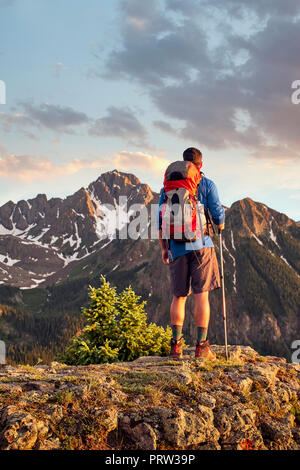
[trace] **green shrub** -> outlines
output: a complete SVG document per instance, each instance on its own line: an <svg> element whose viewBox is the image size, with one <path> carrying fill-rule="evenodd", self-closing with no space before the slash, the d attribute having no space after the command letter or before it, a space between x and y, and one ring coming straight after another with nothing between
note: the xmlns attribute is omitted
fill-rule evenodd
<svg viewBox="0 0 300 470"><path fill-rule="evenodd" d="M116 291L102 275L102 285L98 288L89 287L89 295L90 301L88 307L82 309L86 324L82 330L71 339L71 344L66 348L65 354L58 358L68 364L74 364L81 365L122 361L131 361L141 356L154 355L169 355L170 341L172 333L170 328L165 329L154 324L147 324L147 315L144 310L145 302L140 302L140 297L136 295L130 286L118 295Z"/></svg>

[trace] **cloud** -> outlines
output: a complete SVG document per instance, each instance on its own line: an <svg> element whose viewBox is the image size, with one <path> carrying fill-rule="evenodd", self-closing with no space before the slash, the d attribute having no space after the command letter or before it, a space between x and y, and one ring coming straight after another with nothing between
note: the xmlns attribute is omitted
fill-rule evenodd
<svg viewBox="0 0 300 470"><path fill-rule="evenodd" d="M10 154L0 158L0 178L4 178L8 179L21 181L26 183L30 183L36 180L48 180L58 176L70 175L76 173L85 168L100 168L106 163L101 160L94 160L75 159L63 165L56 165L47 158L43 156L38 157L27 155L20 155Z"/></svg>
<svg viewBox="0 0 300 470"><path fill-rule="evenodd" d="M7 132L8 132L14 128L21 128L33 126L35 125L34 121L29 117L22 113L17 113L11 114L3 112L0 112L0 123L3 129Z"/></svg>
<svg viewBox="0 0 300 470"><path fill-rule="evenodd" d="M33 140L38 138L27 129L32 128L40 130L47 128L57 133L76 134L74 128L84 126L87 130L89 135L95 137L114 137L123 139L128 143L139 147L150 148L146 141L148 135L146 129L139 121L136 116L134 111L127 107L109 107L105 116L94 120L82 112L77 111L70 107L65 107L43 103L38 106L28 102L22 102L18 104L22 109L21 113L15 108L12 109L18 112L10 113L0 112L0 124L5 132L9 132L17 130Z"/></svg>
<svg viewBox="0 0 300 470"><path fill-rule="evenodd" d="M194 15L195 13L199 13L203 4L202 5L196 0L191 0L183 2L180 0L166 0L166 8L180 13L186 16Z"/></svg>
<svg viewBox="0 0 300 470"><path fill-rule="evenodd" d="M124 36L128 39L130 39L133 32L132 40L135 38L135 33L148 34L153 34L170 29L173 23L167 16L163 14L163 10L161 6L161 2L157 0L152 0L152 2L142 2L139 0L122 0L120 3L120 13L124 20L121 22L121 26Z"/></svg>
<svg viewBox="0 0 300 470"><path fill-rule="evenodd" d="M25 136L30 139L35 141L39 140L37 136L27 129L31 127L36 127L36 125L32 119L22 113L16 113L12 114L1 112L0 115L0 124L2 128L6 133L10 132L14 130L18 130L20 132Z"/></svg>
<svg viewBox="0 0 300 470"><path fill-rule="evenodd" d="M154 126L155 127L165 133L170 134L177 135L177 130L175 129L167 122L159 120L157 120L152 123Z"/></svg>
<svg viewBox="0 0 300 470"><path fill-rule="evenodd" d="M133 112L128 108L119 108L111 106L107 111L107 115L101 118L96 119L93 124L89 129L89 134L94 137L112 137L123 138L128 142L137 144L139 146L144 146L147 135L147 133L145 129L138 120Z"/></svg>
<svg viewBox="0 0 300 470"><path fill-rule="evenodd" d="M106 60L106 78L125 77L141 85L157 108L165 117L164 122L171 118L183 122L178 135L191 144L215 150L238 147L258 157L300 159L300 107L291 103L291 83L300 77L300 65L297 60L300 41L300 5L298 0L269 0L263 1L233 0L212 2L207 0L181 2L177 0L153 1L151 14L144 4L137 8L138 0L131 0L120 3L122 41L118 48L111 51ZM245 125L238 125L237 115L249 116ZM156 121L156 127L171 131L171 128Z"/></svg>
<svg viewBox="0 0 300 470"><path fill-rule="evenodd" d="M300 8L298 0L285 0L284 2L281 0L251 0L251 3L247 0L226 0L226 3L222 0L214 0L213 7L217 9L222 9L231 15L238 17L242 17L249 12L255 12L259 18L275 16L286 17L290 17L294 18L299 12ZM205 5L211 6L211 2L208 0L204 0L203 4ZM168 4L178 3L178 0L168 0ZM196 3L193 0L192 3Z"/></svg>
<svg viewBox="0 0 300 470"><path fill-rule="evenodd" d="M162 157L141 152L134 152L122 151L115 154L113 158L114 165L119 168L125 170L132 169L144 171L157 174L162 175L170 161L165 159Z"/></svg>
<svg viewBox="0 0 300 470"><path fill-rule="evenodd" d="M72 129L73 126L79 126L88 123L89 119L85 113L76 111L71 107L64 107L47 103L43 103L38 106L35 106L28 102L22 102L20 103L29 119L37 126L42 126L55 131L70 133L75 133Z"/></svg>
<svg viewBox="0 0 300 470"><path fill-rule="evenodd" d="M161 174L169 162L160 156L152 155L141 152L136 152L123 151L115 153L112 157L102 157L95 159L80 159L76 158L69 162L59 165L54 163L48 158L44 156L39 156L7 154L0 157L0 178L27 183L39 180L49 180L57 177L75 174L84 169L103 169L113 167L124 170L133 169L143 171L147 171L148 173ZM2 154L4 150L0 143L0 151Z"/></svg>
<svg viewBox="0 0 300 470"><path fill-rule="evenodd" d="M206 41L205 34L191 21L185 26L176 25L173 20L169 18L161 8L159 1L155 0L151 2L141 2L137 0L121 2L121 13L123 20L121 27L123 43L121 49L113 50L107 59L105 77L110 79L117 79L121 77L134 78L142 83L154 86L163 85L164 81L169 79L176 80L189 79L190 68L197 68L197 64L201 63L203 67L209 63L209 57L206 51Z"/></svg>
<svg viewBox="0 0 300 470"><path fill-rule="evenodd" d="M16 129L17 130L25 133L25 129L32 127L40 130L46 128L56 132L74 134L75 132L73 127L80 126L89 122L89 118L85 113L77 111L70 107L64 107L57 105L52 105L47 103L43 103L38 106L28 102L20 102L19 104L23 111L10 114L4 112L0 113L0 124L5 132L9 132Z"/></svg>

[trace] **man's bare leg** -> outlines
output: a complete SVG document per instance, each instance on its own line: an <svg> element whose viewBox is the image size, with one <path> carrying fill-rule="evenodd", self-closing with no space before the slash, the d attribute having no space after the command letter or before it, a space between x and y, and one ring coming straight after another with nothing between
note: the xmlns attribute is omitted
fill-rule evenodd
<svg viewBox="0 0 300 470"><path fill-rule="evenodd" d="M170 356L175 359L181 359L183 356L183 350L182 331L185 315L185 309L186 297L179 297L173 296L171 305L170 312L172 331L171 351Z"/></svg>
<svg viewBox="0 0 300 470"><path fill-rule="evenodd" d="M197 327L197 344L200 344L206 341L210 317L209 291L197 294L194 294L194 300L195 304L194 311L195 322Z"/></svg>
<svg viewBox="0 0 300 470"><path fill-rule="evenodd" d="M197 328L198 327L208 328L210 317L210 309L209 296L209 292L207 291L208 292L203 292L198 294L194 294L194 300L195 304L194 311L194 315Z"/></svg>
<svg viewBox="0 0 300 470"><path fill-rule="evenodd" d="M175 342L179 341L182 336L182 331L185 315L185 311L186 297L178 297L174 295L172 301L170 311L170 315L173 337L173 341Z"/></svg>
<svg viewBox="0 0 300 470"><path fill-rule="evenodd" d="M185 311L186 297L178 297L174 295L172 301L170 311L171 325L175 325L182 326L184 322L185 315Z"/></svg>

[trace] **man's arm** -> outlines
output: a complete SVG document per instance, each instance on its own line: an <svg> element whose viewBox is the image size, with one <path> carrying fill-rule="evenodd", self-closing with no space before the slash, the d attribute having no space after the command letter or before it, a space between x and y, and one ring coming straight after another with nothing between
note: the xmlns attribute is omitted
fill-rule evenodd
<svg viewBox="0 0 300 470"><path fill-rule="evenodd" d="M169 262L168 251L168 247L167 240L162 237L162 229L161 208L164 201L165 197L164 189L162 189L159 201L158 215L157 213L158 219L158 223L159 241L160 243L162 260L164 264L168 264Z"/></svg>
<svg viewBox="0 0 300 470"><path fill-rule="evenodd" d="M167 241L167 240L162 238L162 230L159 230L159 240L161 248L161 252L162 260L164 264L169 264L168 248Z"/></svg>
<svg viewBox="0 0 300 470"><path fill-rule="evenodd" d="M211 180L210 182L210 186L207 198L208 207L212 216L213 221L217 226L219 230L223 230L225 226L225 212L220 201L216 185Z"/></svg>

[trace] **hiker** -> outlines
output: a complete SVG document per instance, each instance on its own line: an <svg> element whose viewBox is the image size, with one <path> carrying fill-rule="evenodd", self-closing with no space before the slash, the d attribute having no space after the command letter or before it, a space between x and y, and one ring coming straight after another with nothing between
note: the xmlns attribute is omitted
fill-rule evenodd
<svg viewBox="0 0 300 470"><path fill-rule="evenodd" d="M194 296L194 315L197 328L197 339L195 353L195 357L213 360L217 357L211 349L207 337L210 315L209 292L220 287L220 275L214 246L209 234L210 214L214 223L220 231L224 229L225 213L220 202L216 186L214 182L204 176L200 170L202 166L202 153L197 148L188 148L183 153L183 162L174 162L166 169L164 184L159 200L158 223L162 262L169 265L173 297L170 310L170 316L173 335L171 341L171 358L182 359L183 341L182 331L185 315L185 304L191 288ZM176 211L180 211L184 201L189 209L189 221L180 219L182 223L176 224ZM204 209L199 213L195 208L195 204ZM174 200L177 205L177 210L173 209ZM186 217L186 208L181 214ZM185 229L188 224L189 230Z"/></svg>

